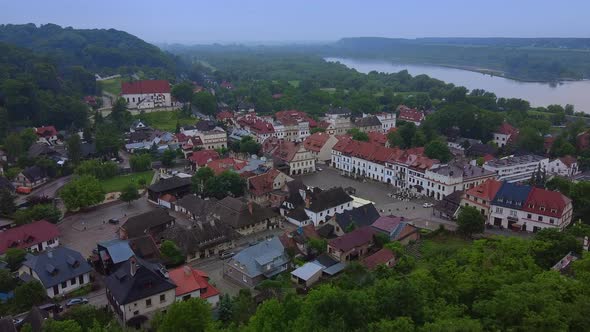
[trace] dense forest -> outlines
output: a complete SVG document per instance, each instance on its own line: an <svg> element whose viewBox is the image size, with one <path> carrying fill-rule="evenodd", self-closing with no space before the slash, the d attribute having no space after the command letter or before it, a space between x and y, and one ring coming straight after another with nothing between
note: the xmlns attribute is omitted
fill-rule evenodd
<svg viewBox="0 0 590 332"><path fill-rule="evenodd" d="M111 74L134 73L139 70L147 71L155 76L169 76L175 72L178 64L174 57L162 51L157 47L142 40L128 33L112 29L76 29L69 27L63 28L54 24L48 24L37 26L33 24L16 25L9 24L0 26L0 41L30 49L49 56L60 66L82 66L88 70L102 74Z"/></svg>

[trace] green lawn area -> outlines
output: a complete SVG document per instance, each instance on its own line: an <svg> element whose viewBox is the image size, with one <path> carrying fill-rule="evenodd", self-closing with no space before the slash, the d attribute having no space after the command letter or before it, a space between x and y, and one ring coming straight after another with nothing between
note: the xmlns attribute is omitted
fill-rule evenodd
<svg viewBox="0 0 590 332"><path fill-rule="evenodd" d="M291 80L287 82L292 86L296 88L298 88L300 84L300 81L298 80Z"/></svg>
<svg viewBox="0 0 590 332"><path fill-rule="evenodd" d="M183 114L180 110L176 111L162 111L140 114L135 116L136 119L140 119L145 122L150 126L156 129L173 132L175 131L177 122L181 125L179 126L191 125L197 122L197 120L191 116L187 116Z"/></svg>
<svg viewBox="0 0 590 332"><path fill-rule="evenodd" d="M121 91L121 82L126 81L127 79L123 77L118 77L120 78L115 78L98 82L102 89L107 92L115 95L119 95Z"/></svg>
<svg viewBox="0 0 590 332"><path fill-rule="evenodd" d="M542 118L548 120L550 119L553 114L552 113L535 111L533 110L528 110L527 112L529 116L532 116L538 118Z"/></svg>
<svg viewBox="0 0 590 332"><path fill-rule="evenodd" d="M469 246L471 241L457 235L450 233L446 234L439 234L432 237L426 236L422 241L419 248L421 258L416 261L419 266L427 267L433 262L441 261L446 259L458 251Z"/></svg>
<svg viewBox="0 0 590 332"><path fill-rule="evenodd" d="M119 192L123 190L128 183L138 183L140 178L144 178L147 185L150 184L153 177L154 171L150 170L144 172L132 173L124 175L120 175L106 180L101 181L102 186L105 192Z"/></svg>

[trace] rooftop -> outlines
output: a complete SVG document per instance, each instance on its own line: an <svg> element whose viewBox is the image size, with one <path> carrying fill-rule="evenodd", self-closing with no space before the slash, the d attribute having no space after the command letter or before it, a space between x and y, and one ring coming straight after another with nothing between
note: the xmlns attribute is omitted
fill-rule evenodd
<svg viewBox="0 0 590 332"><path fill-rule="evenodd" d="M60 246L35 255L28 253L23 264L33 270L45 288L49 288L72 279L86 273L90 272L92 268L80 253L64 246Z"/></svg>
<svg viewBox="0 0 590 332"><path fill-rule="evenodd" d="M57 226L44 220L41 220L8 229L8 230L0 232L0 254L4 254L7 249L12 248L27 248L52 239L59 237L60 234Z"/></svg>
<svg viewBox="0 0 590 332"><path fill-rule="evenodd" d="M337 250L344 251L348 251L354 248L367 244L371 243L373 241L373 237L376 231L372 228L367 226L368 227L363 227L353 230L353 231L342 236L329 241L329 246L333 247Z"/></svg>
<svg viewBox="0 0 590 332"><path fill-rule="evenodd" d="M365 258L362 263L367 269L371 270L375 268L380 264L384 264L396 258L395 257L394 253L390 250L386 248L383 248L375 253Z"/></svg>
<svg viewBox="0 0 590 332"><path fill-rule="evenodd" d="M170 93L170 83L166 80L139 80L141 81L127 82L122 82L121 87L122 94L138 94L161 93Z"/></svg>

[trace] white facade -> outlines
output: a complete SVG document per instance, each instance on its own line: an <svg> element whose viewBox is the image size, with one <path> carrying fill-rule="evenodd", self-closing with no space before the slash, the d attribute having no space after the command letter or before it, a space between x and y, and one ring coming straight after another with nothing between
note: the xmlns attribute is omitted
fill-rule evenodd
<svg viewBox="0 0 590 332"><path fill-rule="evenodd" d="M494 137L493 140L495 144L499 147L504 147L509 141L511 135L504 134L500 133L494 133Z"/></svg>
<svg viewBox="0 0 590 332"><path fill-rule="evenodd" d="M202 132L198 132L197 135L201 140L203 144L203 148L213 150L227 147L227 133L221 128L218 127L213 130Z"/></svg>
<svg viewBox="0 0 590 332"><path fill-rule="evenodd" d="M155 312L164 310L175 302L175 288L167 291L123 305L116 303L123 314L122 320L125 322L134 317L140 315L151 317ZM116 300L113 296L112 300L116 302Z"/></svg>
<svg viewBox="0 0 590 332"><path fill-rule="evenodd" d="M295 175L309 173L315 171L315 160L311 152L304 148L303 144L300 144L298 151L295 154L292 160L287 161L290 171L289 175Z"/></svg>
<svg viewBox="0 0 590 332"><path fill-rule="evenodd" d="M548 174L551 174L566 177L570 177L579 174L580 172L578 168L578 163L576 162L571 163L569 166L562 161L562 160L558 158L549 162L546 170Z"/></svg>
<svg viewBox="0 0 590 332"><path fill-rule="evenodd" d="M497 175L497 179L501 181L505 181L513 183L516 182L528 181L532 177L533 173L539 169L540 166L541 171L547 170L547 166L549 163L549 159L547 158L531 155L515 157L514 156L508 157L498 160L492 160L484 163L483 168L496 173Z"/></svg>
<svg viewBox="0 0 590 332"><path fill-rule="evenodd" d="M522 210L518 210L495 205L492 203L490 210L489 223L496 225L500 222L503 228L508 228L511 221L516 223L524 228L522 229L530 232L534 232L541 229L548 228L557 228L561 230L568 226L571 222L573 211L571 203L570 202L560 218L549 216Z"/></svg>
<svg viewBox="0 0 590 332"><path fill-rule="evenodd" d="M381 113L376 115L382 125L382 131L383 133L387 133L391 128L395 128L396 126L396 114L394 113Z"/></svg>
<svg viewBox="0 0 590 332"><path fill-rule="evenodd" d="M122 98L126 100L128 108L133 109L146 109L158 107L168 107L172 106L171 97L170 93L147 93L143 94L122 94Z"/></svg>
<svg viewBox="0 0 590 332"><path fill-rule="evenodd" d="M306 208L305 211L308 216L313 223L317 227L324 223L331 217L338 213L342 213L347 210L352 210L353 206L352 202L348 202L343 204L336 206L317 212L312 211ZM300 225L303 226L305 225Z"/></svg>

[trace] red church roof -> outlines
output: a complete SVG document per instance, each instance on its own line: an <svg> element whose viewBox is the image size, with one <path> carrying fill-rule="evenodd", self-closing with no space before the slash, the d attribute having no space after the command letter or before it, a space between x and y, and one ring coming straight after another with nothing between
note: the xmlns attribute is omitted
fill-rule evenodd
<svg viewBox="0 0 590 332"><path fill-rule="evenodd" d="M171 90L169 82L166 80L140 80L142 81L124 82L122 84L122 94L138 94L161 93L170 93Z"/></svg>

